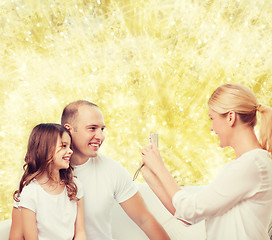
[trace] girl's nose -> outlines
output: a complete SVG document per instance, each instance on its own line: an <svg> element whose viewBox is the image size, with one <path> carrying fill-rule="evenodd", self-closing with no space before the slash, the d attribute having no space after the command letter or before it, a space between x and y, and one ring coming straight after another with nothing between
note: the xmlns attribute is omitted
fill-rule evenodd
<svg viewBox="0 0 272 240"><path fill-rule="evenodd" d="M69 146L68 153L71 154L73 153L73 151Z"/></svg>

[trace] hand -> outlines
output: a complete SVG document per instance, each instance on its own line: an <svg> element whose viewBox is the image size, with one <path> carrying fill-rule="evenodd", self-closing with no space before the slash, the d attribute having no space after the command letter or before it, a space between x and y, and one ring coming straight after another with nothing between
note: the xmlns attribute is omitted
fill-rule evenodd
<svg viewBox="0 0 272 240"><path fill-rule="evenodd" d="M155 141L154 136L155 135L151 134L151 145L147 146L148 147L143 148L142 153L142 160L145 166L146 166L152 171L156 174L156 173L160 167L164 167L164 163L162 159L159 151L157 147Z"/></svg>

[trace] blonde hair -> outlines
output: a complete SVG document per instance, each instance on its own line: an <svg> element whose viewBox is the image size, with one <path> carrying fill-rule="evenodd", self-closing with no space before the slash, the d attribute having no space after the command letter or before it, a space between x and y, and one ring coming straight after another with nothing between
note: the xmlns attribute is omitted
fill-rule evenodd
<svg viewBox="0 0 272 240"><path fill-rule="evenodd" d="M260 143L263 149L265 149L272 153L272 108L267 106L260 105L257 100L253 92L248 88L240 84L234 83L229 83L221 86L216 89L211 96L208 102L208 106L213 110L220 114L224 115L230 111L236 112L241 120L242 121L252 127L256 126L257 120L257 111L259 111L261 115L260 134Z"/></svg>

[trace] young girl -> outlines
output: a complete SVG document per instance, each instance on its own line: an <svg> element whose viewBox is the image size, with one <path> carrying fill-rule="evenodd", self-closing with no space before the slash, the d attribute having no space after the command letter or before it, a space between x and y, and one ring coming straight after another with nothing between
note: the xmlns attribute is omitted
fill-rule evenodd
<svg viewBox="0 0 272 240"><path fill-rule="evenodd" d="M14 198L22 212L15 208L13 212L13 218L10 236L12 240L17 235L22 240L22 232L25 239L61 239L65 240L78 239L82 240L86 239L84 223L83 200L82 190L79 182L73 176L72 168L69 163L72 152L70 148L71 138L69 131L61 125L57 124L38 124L32 131L29 139L24 168L25 171L20 182L19 189L14 194Z"/></svg>
<svg viewBox="0 0 272 240"><path fill-rule="evenodd" d="M234 240L239 240L243 239L252 240L260 239L265 240L269 240L268 230L272 214L272 163L271 159L272 145L272 108L258 104L254 95L247 87L237 84L225 84L216 89L210 98L208 103L209 109L209 115L212 121L211 131L214 131L218 135L221 147L231 146L235 150L236 158L225 165L215 180L210 184L193 193L185 188L180 188L176 183L173 178L165 167L158 150L155 144L154 137L152 137L152 145L144 148L142 151L142 158L145 165L143 169L143 175L150 187L160 199L170 212L187 225L193 224L205 219L206 221L206 231L207 239ZM254 130L257 120L256 114L259 110L261 116L260 135L260 143L257 139Z"/></svg>

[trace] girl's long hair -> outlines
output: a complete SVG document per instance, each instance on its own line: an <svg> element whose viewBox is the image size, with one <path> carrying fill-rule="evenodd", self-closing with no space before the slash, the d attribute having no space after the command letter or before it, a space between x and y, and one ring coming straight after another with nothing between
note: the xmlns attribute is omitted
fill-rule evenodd
<svg viewBox="0 0 272 240"><path fill-rule="evenodd" d="M229 83L221 86L216 89L211 96L208 102L209 107L215 111L220 114L225 114L231 111L236 112L242 121L252 127L256 126L257 120L257 111L259 111L261 116L260 129L260 135L259 140L262 148L272 153L272 108L267 106L261 105L258 102L254 94L250 89L245 86L239 84L233 83Z"/></svg>
<svg viewBox="0 0 272 240"><path fill-rule="evenodd" d="M64 132L68 133L71 139L71 133L63 126L59 124L45 123L38 125L34 127L30 135L27 148L27 152L25 158L25 163L23 167L24 171L23 175L20 181L19 189L14 192L13 196L14 200L18 202L20 194L25 186L29 184L33 179L45 173L49 176L49 180L55 181L52 175L52 166L56 150L56 146L58 137L62 137ZM60 180L64 182L66 186L67 190L68 196L71 200L76 200L77 187L73 179L73 169L71 165L69 165L68 169L59 169L60 176Z"/></svg>

